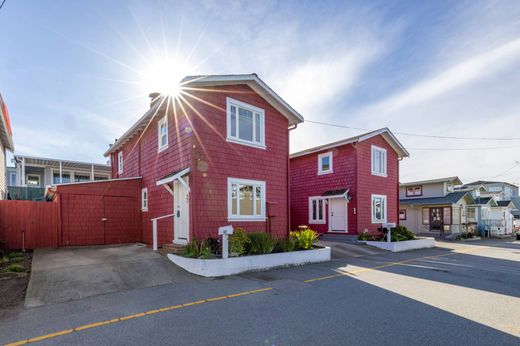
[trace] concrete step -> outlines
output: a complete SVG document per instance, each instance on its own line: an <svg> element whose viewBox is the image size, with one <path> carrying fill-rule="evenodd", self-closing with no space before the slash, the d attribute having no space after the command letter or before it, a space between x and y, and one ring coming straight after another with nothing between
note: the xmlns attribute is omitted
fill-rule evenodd
<svg viewBox="0 0 520 346"><path fill-rule="evenodd" d="M166 256L169 253L178 255L182 255L185 246L183 245L176 244L170 243L166 243L168 244L163 244L159 251L162 255Z"/></svg>

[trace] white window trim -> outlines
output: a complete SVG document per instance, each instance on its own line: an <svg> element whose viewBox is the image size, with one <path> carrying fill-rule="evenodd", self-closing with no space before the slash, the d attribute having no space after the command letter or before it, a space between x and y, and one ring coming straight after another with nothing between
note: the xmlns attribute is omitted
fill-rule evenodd
<svg viewBox="0 0 520 346"><path fill-rule="evenodd" d="M321 196L310 196L308 200L308 216L309 224L326 224L326 209L325 205L326 203L326 199ZM312 214L313 210L312 203L313 200L322 200L322 210L323 220L316 219L312 219Z"/></svg>
<svg viewBox="0 0 520 346"><path fill-rule="evenodd" d="M124 167L124 163L123 152L121 151L119 151L117 155L118 173L118 174L122 174L123 172Z"/></svg>
<svg viewBox="0 0 520 346"><path fill-rule="evenodd" d="M260 222L266 220L266 185L265 181L261 181L228 177L227 186L228 219L228 221L251 221ZM261 203L261 211L260 215L240 216L242 215L232 215L232 184L240 184L257 186L261 187L261 196L263 203ZM255 205L256 196L254 193L253 205ZM240 208L237 202L237 211L239 212Z"/></svg>
<svg viewBox="0 0 520 346"><path fill-rule="evenodd" d="M318 155L318 175L328 174L333 173L333 155L332 151L324 153ZM329 157L329 169L327 170L323 170L322 167L322 158L324 158L325 157Z"/></svg>
<svg viewBox="0 0 520 346"><path fill-rule="evenodd" d="M227 133L227 142L230 142L244 145L264 149L266 149L265 140L265 113L264 109L259 108L243 102L227 97L226 99L227 109L226 113ZM260 114L260 123L261 127L260 132L261 141L259 142L250 141L239 138L239 125L238 127L239 116L238 107L254 112ZM236 137L231 137L231 105L237 107L236 118ZM255 119L253 119L253 135L254 137L256 123Z"/></svg>
<svg viewBox="0 0 520 346"><path fill-rule="evenodd" d="M387 154L387 150L383 148L372 145L371 148L371 174L374 175L383 177L387 177L387 159L388 161ZM375 151L379 151L383 153L384 153L384 171L383 173L375 171L374 168L374 160L375 154L374 156Z"/></svg>
<svg viewBox="0 0 520 346"><path fill-rule="evenodd" d="M371 219L373 224L387 223L387 196L385 195L372 194L371 197ZM380 198L384 199L384 209L383 207L384 214L384 218L380 220L376 219L375 220L374 201L375 198Z"/></svg>
<svg viewBox="0 0 520 346"><path fill-rule="evenodd" d="M164 117L157 121L158 129L157 127L158 134L158 153L163 151L168 148L169 143L168 138L169 133L168 130L168 119L166 114ZM164 123L166 126L166 144L162 146L161 145L161 127Z"/></svg>
<svg viewBox="0 0 520 346"><path fill-rule="evenodd" d="M143 212L147 212L148 210L148 203L149 199L148 190L147 188L142 188L141 195L141 209ZM145 196L146 194L146 198Z"/></svg>

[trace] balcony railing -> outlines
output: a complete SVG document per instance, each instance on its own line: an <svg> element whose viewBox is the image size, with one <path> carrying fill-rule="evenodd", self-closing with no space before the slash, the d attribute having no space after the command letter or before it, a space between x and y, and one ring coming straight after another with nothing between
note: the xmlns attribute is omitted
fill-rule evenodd
<svg viewBox="0 0 520 346"><path fill-rule="evenodd" d="M7 191L8 189L9 197L13 200L44 200L45 188L35 187L30 187L8 186Z"/></svg>

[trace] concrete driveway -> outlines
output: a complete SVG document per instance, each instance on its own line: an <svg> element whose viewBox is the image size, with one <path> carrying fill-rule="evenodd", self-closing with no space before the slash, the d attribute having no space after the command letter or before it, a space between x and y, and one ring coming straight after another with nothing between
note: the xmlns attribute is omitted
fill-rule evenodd
<svg viewBox="0 0 520 346"><path fill-rule="evenodd" d="M75 247L56 249L38 249L34 252L31 276L25 300L25 307L32 307L52 303L56 303L88 297L121 291L189 281L199 279L184 271L162 256L156 253L142 244L130 244L127 245Z"/></svg>

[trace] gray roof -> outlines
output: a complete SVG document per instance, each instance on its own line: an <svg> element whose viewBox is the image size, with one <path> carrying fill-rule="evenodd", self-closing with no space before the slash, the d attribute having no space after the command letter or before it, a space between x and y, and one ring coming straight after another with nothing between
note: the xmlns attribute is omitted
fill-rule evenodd
<svg viewBox="0 0 520 346"><path fill-rule="evenodd" d="M455 181L458 184L463 184L457 176L452 176L454 177L448 177L435 179L416 181L400 183L400 186L407 186L418 185L434 183L442 183L446 182L451 183Z"/></svg>
<svg viewBox="0 0 520 346"><path fill-rule="evenodd" d="M464 184L464 187L468 187L481 185L494 184L504 184L512 186L517 188L519 187L515 185L507 182L499 181L491 181L479 180L477 181L476 181Z"/></svg>
<svg viewBox="0 0 520 346"><path fill-rule="evenodd" d="M455 204L459 201L466 196L472 197L468 192L464 191L459 191L461 192L456 192L450 193L443 197L414 198L408 199L401 199L400 202L401 205L448 205Z"/></svg>
<svg viewBox="0 0 520 346"><path fill-rule="evenodd" d="M499 207L508 207L511 202L514 205L511 200L500 200L502 201L497 201L498 208Z"/></svg>
<svg viewBox="0 0 520 346"><path fill-rule="evenodd" d="M513 210L512 209L512 213L516 218L520 218L520 197L512 197L511 200L515 206Z"/></svg>

